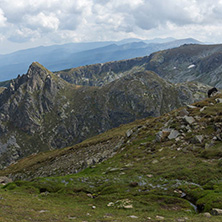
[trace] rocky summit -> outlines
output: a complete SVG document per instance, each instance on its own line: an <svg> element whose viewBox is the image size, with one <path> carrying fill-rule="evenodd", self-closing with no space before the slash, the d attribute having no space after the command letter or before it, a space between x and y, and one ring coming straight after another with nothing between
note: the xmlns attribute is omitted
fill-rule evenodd
<svg viewBox="0 0 222 222"><path fill-rule="evenodd" d="M6 166L16 161L21 158L38 152L61 148L78 143L85 139L103 132L114 127L139 119L151 116L159 116L176 108L205 98L209 86L198 83L191 83L173 84L168 82L160 77L152 71L140 70L129 72L121 77L116 78L100 86L82 86L69 83L61 78L56 74L52 73L35 61L29 68L27 74L18 77L10 82L8 87L0 95L0 164L1 168Z"/></svg>

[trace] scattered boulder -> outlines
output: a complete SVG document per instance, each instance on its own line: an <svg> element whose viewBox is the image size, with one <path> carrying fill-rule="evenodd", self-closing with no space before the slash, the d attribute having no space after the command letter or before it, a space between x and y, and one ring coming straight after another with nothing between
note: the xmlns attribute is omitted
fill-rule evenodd
<svg viewBox="0 0 222 222"><path fill-rule="evenodd" d="M127 209L132 209L133 207L132 203L131 205L126 205L122 208Z"/></svg>
<svg viewBox="0 0 222 222"><path fill-rule="evenodd" d="M148 178L152 178L154 176L152 174L148 174L146 175Z"/></svg>
<svg viewBox="0 0 222 222"><path fill-rule="evenodd" d="M113 207L115 205L113 204L115 203L111 202L106 205L109 207Z"/></svg>
<svg viewBox="0 0 222 222"><path fill-rule="evenodd" d="M156 141L158 142L162 142L163 141L170 135L171 129L164 129L160 131L156 134Z"/></svg>
<svg viewBox="0 0 222 222"><path fill-rule="evenodd" d="M158 216L157 214L156 219L160 220L164 220L165 218L162 216Z"/></svg>
<svg viewBox="0 0 222 222"><path fill-rule="evenodd" d="M128 129L130 130L127 130L126 135L128 138L133 134L133 130L132 129Z"/></svg>
<svg viewBox="0 0 222 222"><path fill-rule="evenodd" d="M173 139L177 138L180 134L177 130L168 128L167 128L165 129L164 129L160 131L156 134L156 142L162 142L166 140L167 138L171 140L172 139Z"/></svg>
<svg viewBox="0 0 222 222"><path fill-rule="evenodd" d="M124 200L119 200L114 203L115 202L110 202L106 205L109 207L113 207L121 209L131 209L133 208L132 201L128 199L122 199Z"/></svg>
<svg viewBox="0 0 222 222"><path fill-rule="evenodd" d="M213 208L211 212L211 214L215 216L220 215L222 215L222 209L214 208Z"/></svg>
<svg viewBox="0 0 222 222"><path fill-rule="evenodd" d="M200 111L201 112L202 112L208 107L206 106L205 106L201 108Z"/></svg>
<svg viewBox="0 0 222 222"><path fill-rule="evenodd" d="M159 161L155 159L155 160L152 161L152 165L153 164L159 163Z"/></svg>
<svg viewBox="0 0 222 222"><path fill-rule="evenodd" d="M188 124L190 125L194 123L195 121L195 119L193 117L189 116L184 116L184 121Z"/></svg>
<svg viewBox="0 0 222 222"><path fill-rule="evenodd" d="M178 115L182 117L187 116L189 115L189 111L188 113L187 108L186 110L185 108L181 110Z"/></svg>
<svg viewBox="0 0 222 222"><path fill-rule="evenodd" d="M138 217L134 215L132 215L128 217L135 219L138 219Z"/></svg>
<svg viewBox="0 0 222 222"><path fill-rule="evenodd" d="M222 103L222 98L218 98L214 100L217 102L218 103Z"/></svg>
<svg viewBox="0 0 222 222"><path fill-rule="evenodd" d="M208 217L206 218L211 218L211 214L209 212L205 212L204 214L203 212L203 216Z"/></svg>
<svg viewBox="0 0 222 222"><path fill-rule="evenodd" d="M181 134L176 130L172 129L170 132L169 137L168 135L168 139L169 139L172 140L170 139L175 139Z"/></svg>
<svg viewBox="0 0 222 222"><path fill-rule="evenodd" d="M4 176L2 177L0 177L0 184L4 185L8 183L12 182L12 179Z"/></svg>
<svg viewBox="0 0 222 222"><path fill-rule="evenodd" d="M192 142L196 144L199 143L201 144L202 143L204 138L203 135L197 135L193 137Z"/></svg>

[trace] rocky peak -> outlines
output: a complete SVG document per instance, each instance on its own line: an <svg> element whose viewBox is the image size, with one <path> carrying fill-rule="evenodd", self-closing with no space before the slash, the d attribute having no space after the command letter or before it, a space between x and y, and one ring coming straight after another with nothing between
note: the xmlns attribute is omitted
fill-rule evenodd
<svg viewBox="0 0 222 222"><path fill-rule="evenodd" d="M27 73L21 76L19 75L15 80L11 80L9 86L0 96L0 114L1 112L0 120L7 122L14 122L12 124L26 132L33 133L40 128L41 124L41 115L46 112L50 111L52 109L57 92L66 84L63 80L55 76L49 71L44 67L37 62L33 62L30 66Z"/></svg>
<svg viewBox="0 0 222 222"><path fill-rule="evenodd" d="M49 71L44 67L37 62L33 62L29 68L28 72L27 73L28 83L29 87L28 89L32 91L33 90L38 90L42 88L45 82L52 82L48 80L52 79L51 78L51 72Z"/></svg>

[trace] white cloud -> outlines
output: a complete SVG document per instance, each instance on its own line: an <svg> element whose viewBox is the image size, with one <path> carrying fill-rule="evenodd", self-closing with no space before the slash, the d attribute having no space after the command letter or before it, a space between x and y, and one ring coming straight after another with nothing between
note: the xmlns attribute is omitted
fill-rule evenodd
<svg viewBox="0 0 222 222"><path fill-rule="evenodd" d="M4 27L6 24L7 19L4 15L3 9L2 11L0 8L0 27Z"/></svg>
<svg viewBox="0 0 222 222"><path fill-rule="evenodd" d="M59 25L59 20L55 14L53 13L46 14L42 12L41 12L36 15L32 16L33 15L28 15L24 16L24 20L26 21L26 26L29 27L34 30L35 29L41 29L43 31L54 31L58 29Z"/></svg>
<svg viewBox="0 0 222 222"><path fill-rule="evenodd" d="M123 0L53 0L16 0L12 1L4 0L0 0L0 30L4 38L12 41L29 43L37 41L43 44L54 43L63 43L73 41L89 41L114 40L131 37L150 38L171 36L174 37L194 37L201 40L206 41L214 40L219 42L222 38L222 33L220 25L222 21L222 1L200 0Z"/></svg>

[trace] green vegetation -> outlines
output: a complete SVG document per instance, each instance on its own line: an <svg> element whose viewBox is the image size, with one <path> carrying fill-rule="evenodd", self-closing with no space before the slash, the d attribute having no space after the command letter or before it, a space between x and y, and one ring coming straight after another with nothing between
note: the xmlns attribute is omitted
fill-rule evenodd
<svg viewBox="0 0 222 222"><path fill-rule="evenodd" d="M0 190L1 204L0 213L2 221L12 221L16 219L22 221L34 221L38 218L44 221L160 221L162 216L167 221L195 221L199 222L206 221L218 222L222 220L222 216L215 216L207 217L202 213L209 212L214 208L222 208L222 182L221 141L213 139L218 136L218 129L214 128L220 114L221 104L214 101L216 97L194 104L196 108L189 108L189 115L195 117L196 122L189 126L190 132L186 131L183 136L172 140L167 139L160 142L155 141L157 132L164 128L169 127L181 130L187 126L179 115L183 108L174 111L161 117L140 120L108 131L74 146L59 150L55 150L28 157L0 172L0 175L24 175L28 169L32 169L33 179L26 181L15 181L4 186ZM96 144L102 144L108 141L124 138L124 142L114 156L98 164L90 166L75 174L69 174L69 172L57 172L56 176L50 176L50 163L56 159L59 166L60 157L79 149L85 149L89 151ZM40 178L35 178L35 167L49 170L48 177ZM194 141L195 135L202 135L204 143ZM125 135L132 128L132 135ZM199 111L205 106L205 110Z"/></svg>

